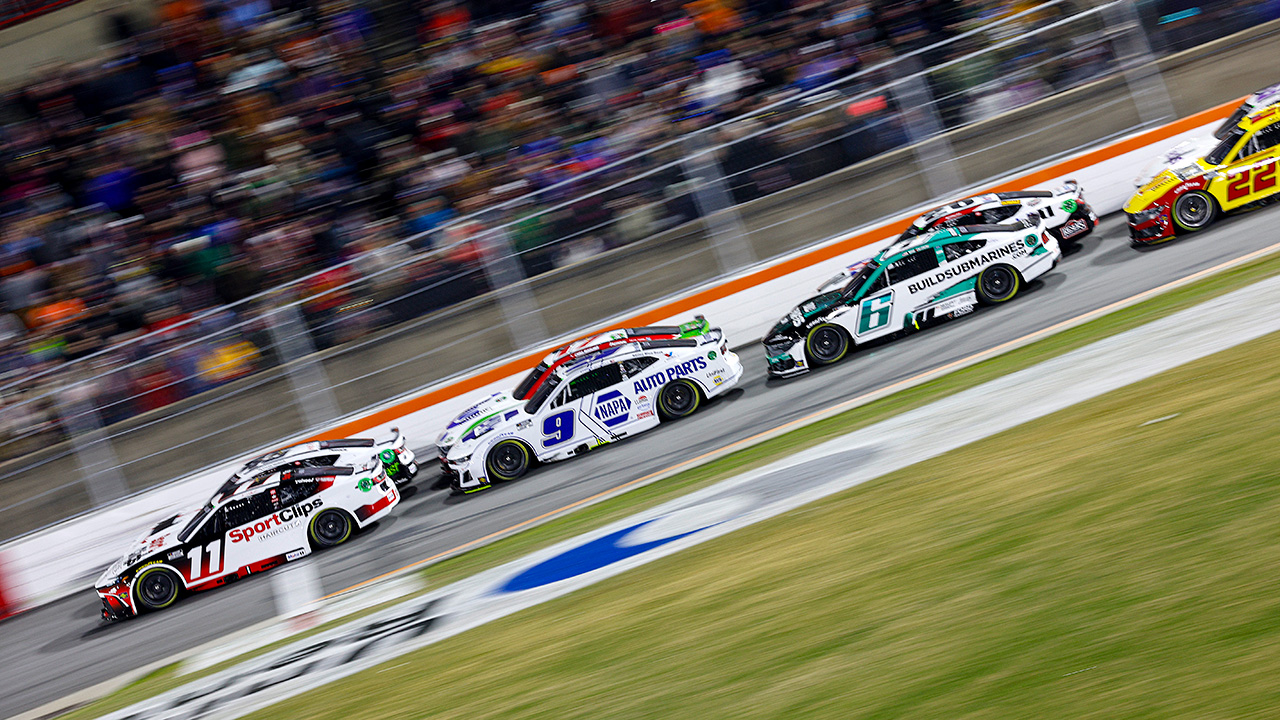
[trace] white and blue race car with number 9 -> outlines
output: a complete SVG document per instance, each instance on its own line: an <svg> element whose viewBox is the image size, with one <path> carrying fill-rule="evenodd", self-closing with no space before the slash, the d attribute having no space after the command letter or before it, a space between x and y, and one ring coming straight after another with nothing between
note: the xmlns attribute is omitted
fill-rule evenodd
<svg viewBox="0 0 1280 720"><path fill-rule="evenodd" d="M594 448L656 427L660 421L682 418L696 411L704 399L717 397L735 385L743 373L741 364L718 328L710 328L705 318L678 326L645 327L613 331L578 341L550 353L511 393L497 392L457 416L436 440L441 466L455 492L469 493L488 488L495 481L511 481L524 475L535 462L552 462L579 455Z"/></svg>

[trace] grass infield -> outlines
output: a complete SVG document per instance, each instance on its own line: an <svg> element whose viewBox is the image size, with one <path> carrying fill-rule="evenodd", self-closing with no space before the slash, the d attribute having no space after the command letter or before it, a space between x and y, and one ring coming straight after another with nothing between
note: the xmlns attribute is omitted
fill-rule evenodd
<svg viewBox="0 0 1280 720"><path fill-rule="evenodd" d="M267 718L780 718L1266 717L1280 705L1280 599L1274 579L1280 560L1280 445L1275 442L1280 392L1280 333L1198 361L680 553L391 661L378 668L298 696L250 717Z"/></svg>

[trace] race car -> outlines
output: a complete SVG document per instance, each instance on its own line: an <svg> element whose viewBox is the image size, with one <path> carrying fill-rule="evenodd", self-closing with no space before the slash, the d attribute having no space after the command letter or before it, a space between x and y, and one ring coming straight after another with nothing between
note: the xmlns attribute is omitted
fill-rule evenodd
<svg viewBox="0 0 1280 720"><path fill-rule="evenodd" d="M1213 148L1201 157L1187 160L1184 165L1162 171L1134 194L1124 206L1132 243L1136 245L1149 245L1173 239L1180 232L1192 232L1207 228L1221 213L1272 203L1278 191L1276 166L1280 150L1280 104L1273 104L1242 117Z"/></svg>
<svg viewBox="0 0 1280 720"><path fill-rule="evenodd" d="M1020 222L1031 215L1038 215L1045 229L1061 243L1079 240L1091 233L1097 223L1097 217L1084 198L1082 189L1076 181L1069 180L1054 190L1038 190L991 193L970 197L938 208L918 217L898 239L897 243L907 242L923 233L942 228L969 225L985 225Z"/></svg>
<svg viewBox="0 0 1280 720"><path fill-rule="evenodd" d="M1228 136L1244 117L1258 110L1280 102L1280 83L1262 89L1246 98L1234 112L1210 134L1184 140L1161 155L1145 167L1134 181L1135 187L1141 188L1147 185L1161 172L1186 165L1207 154Z"/></svg>
<svg viewBox="0 0 1280 720"><path fill-rule="evenodd" d="M397 427L391 427L392 438L380 442L370 438L348 438L305 442L293 445L252 458L241 467L232 478L259 474L268 464L281 470L295 468L344 464L362 465L367 458L376 456L382 463L386 473L399 487L408 484L419 473L415 454L407 446L406 440Z"/></svg>
<svg viewBox="0 0 1280 720"><path fill-rule="evenodd" d="M551 352L509 393L497 392L471 407L452 420L437 440L441 468L455 493L472 493L489 488L496 481L510 481L522 477L534 463L545 463L576 457L596 447L650 430L661 421L686 417L696 411L704 399L717 397L739 382L743 367L719 328L712 328L702 316L680 326L647 327L618 330L580 340Z"/></svg>
<svg viewBox="0 0 1280 720"><path fill-rule="evenodd" d="M356 529L364 528L389 514L401 498L379 458L367 453L358 465L297 466L265 457L247 472L234 474L203 506L163 519L132 545L130 550L104 572L94 585L103 605L102 614L105 620L119 620L168 607L185 594L210 589L306 556L316 549L334 546L346 541Z"/></svg>
<svg viewBox="0 0 1280 720"><path fill-rule="evenodd" d="M926 232L896 242L857 268L841 285L830 281L822 286L820 293L791 310L767 333L763 341L770 376L791 377L843 359L851 347L910 330L921 329L937 319L959 317L973 311L977 305L992 305L1011 301L1024 283L1038 278L1055 267L1062 255L1057 239L1045 227L1038 215L1032 214L1022 222L991 225L965 225Z"/></svg>

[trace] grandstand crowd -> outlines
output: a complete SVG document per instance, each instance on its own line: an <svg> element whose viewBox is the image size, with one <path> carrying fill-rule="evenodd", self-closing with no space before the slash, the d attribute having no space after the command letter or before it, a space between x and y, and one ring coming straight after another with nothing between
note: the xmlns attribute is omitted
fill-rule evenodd
<svg viewBox="0 0 1280 720"><path fill-rule="evenodd" d="M104 425L152 410L238 378L275 361L258 294L289 286L285 299L299 299L315 346L323 348L485 291L483 223L513 222L508 237L529 276L637 239L689 218L697 210L670 190L686 180L678 167L620 190L586 197L573 179L688 132L971 30L1030 6L992 0L555 0L533 5L429 0L415 4L371 4L342 0L171 0L149 14L124 4L102 17L111 45L93 61L40 68L0 104L0 405L0 459L21 454L63 432L50 387L99 376L89 393ZM722 159L736 201L747 200L873 155L903 138L890 110L870 108L868 117L824 116L802 141L831 143L814 158L787 146L788 137L763 138ZM1087 57L1074 64L1021 61L1022 75L994 63L970 63L951 87L934 77L947 123L975 120L972 90L1016 93L1020 102L1084 77ZM926 65L961 56L1026 28L1015 24L924 55ZM1044 24L1075 10L1065 3L1024 21ZM378 312L345 313L372 298ZM458 221L499 205L485 220ZM656 167L671 156L656 154L647 162Z"/></svg>

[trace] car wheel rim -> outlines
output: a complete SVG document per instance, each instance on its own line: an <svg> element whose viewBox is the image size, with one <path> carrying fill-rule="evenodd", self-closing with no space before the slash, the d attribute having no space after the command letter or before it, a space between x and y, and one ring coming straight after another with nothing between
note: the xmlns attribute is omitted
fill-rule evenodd
<svg viewBox="0 0 1280 720"><path fill-rule="evenodd" d="M344 520L335 513L330 513L320 519L318 523L317 532L322 538L328 541L333 541L341 539L346 534L346 524Z"/></svg>
<svg viewBox="0 0 1280 720"><path fill-rule="evenodd" d="M1209 213L1209 206L1207 201L1199 195L1188 195L1181 199L1178 205L1178 219L1187 227L1198 227L1206 223Z"/></svg>
<svg viewBox="0 0 1280 720"><path fill-rule="evenodd" d="M156 605L165 603L169 600L174 590L173 580L164 572L153 572L146 579L143 585L142 592L149 604Z"/></svg>
<svg viewBox="0 0 1280 720"><path fill-rule="evenodd" d="M679 383L670 387L665 394L667 409L673 413L680 413L686 411L692 402L692 394L686 385Z"/></svg>
<svg viewBox="0 0 1280 720"><path fill-rule="evenodd" d="M829 328L820 330L815 334L814 343L814 353L819 359L826 360L830 360L839 354L840 350L840 338L838 333L832 329Z"/></svg>
<svg viewBox="0 0 1280 720"><path fill-rule="evenodd" d="M523 453L516 447L509 444L499 449L495 459L495 464L499 470L504 474L509 475L518 471L522 465Z"/></svg>
<svg viewBox="0 0 1280 720"><path fill-rule="evenodd" d="M982 286L986 295L993 298L1002 298L1007 294L1012 286L1012 276L1008 271L998 268L983 274Z"/></svg>

